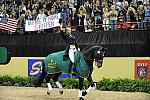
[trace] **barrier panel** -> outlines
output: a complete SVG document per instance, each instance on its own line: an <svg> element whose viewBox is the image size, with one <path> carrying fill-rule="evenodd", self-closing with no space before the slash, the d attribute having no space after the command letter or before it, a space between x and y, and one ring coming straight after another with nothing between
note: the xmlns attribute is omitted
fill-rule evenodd
<svg viewBox="0 0 150 100"><path fill-rule="evenodd" d="M103 65L99 70L94 64L94 70L92 76L95 82L96 82L104 78L117 79L119 78L124 79L126 78L131 79L137 79L139 78L146 79L150 80L150 62L149 57L105 57L104 60ZM23 76L27 77L31 76L38 77L41 73L41 69L44 57L12 57L12 58L9 64L5 65L0 65L0 75L4 75L19 76ZM65 74L66 75L61 76L62 78L67 77L69 77Z"/></svg>
<svg viewBox="0 0 150 100"><path fill-rule="evenodd" d="M104 78L116 79L120 78L123 79L127 78L128 79L132 79L132 80L141 78L142 79L148 79L149 81L150 77L150 57L108 57L104 58L103 66L100 69L96 68L96 67L95 65L93 73L92 75L95 82L96 80L96 82ZM142 65L142 64L146 62L148 64ZM137 64L138 62L138 66Z"/></svg>
<svg viewBox="0 0 150 100"><path fill-rule="evenodd" d="M6 63L7 61L7 49L4 47L0 47L0 64Z"/></svg>

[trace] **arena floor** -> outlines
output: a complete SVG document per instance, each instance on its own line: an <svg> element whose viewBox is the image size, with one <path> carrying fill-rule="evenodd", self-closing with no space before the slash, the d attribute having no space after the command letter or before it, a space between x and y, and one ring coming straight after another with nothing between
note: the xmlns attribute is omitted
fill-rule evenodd
<svg viewBox="0 0 150 100"><path fill-rule="evenodd" d="M1 86L0 87L0 100L78 100L78 90L74 89L65 89L63 95L59 94L58 89L53 89L51 95L47 95L46 92L47 92L47 88L41 88L25 87L13 87L7 86L9 87ZM138 93L140 92L134 93L120 92L104 91L95 90L91 92L84 97L85 100L150 100L150 94L142 93Z"/></svg>

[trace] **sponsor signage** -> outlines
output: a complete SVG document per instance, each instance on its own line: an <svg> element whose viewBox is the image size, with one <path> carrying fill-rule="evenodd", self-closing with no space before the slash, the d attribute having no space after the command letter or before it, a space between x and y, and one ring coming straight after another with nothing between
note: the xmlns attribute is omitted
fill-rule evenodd
<svg viewBox="0 0 150 100"><path fill-rule="evenodd" d="M29 76L34 76L35 78L39 77L42 72L42 68L44 60L40 59L28 59L28 76L31 77Z"/></svg>
<svg viewBox="0 0 150 100"><path fill-rule="evenodd" d="M135 60L135 71L134 75L135 77L133 78L138 79L146 79L150 80L150 60Z"/></svg>

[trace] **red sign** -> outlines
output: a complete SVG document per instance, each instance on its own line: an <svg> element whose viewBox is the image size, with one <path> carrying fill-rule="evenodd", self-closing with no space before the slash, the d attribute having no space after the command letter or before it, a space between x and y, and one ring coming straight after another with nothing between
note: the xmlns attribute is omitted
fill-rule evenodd
<svg viewBox="0 0 150 100"><path fill-rule="evenodd" d="M145 79L150 80L150 60L135 60L135 68L134 79Z"/></svg>

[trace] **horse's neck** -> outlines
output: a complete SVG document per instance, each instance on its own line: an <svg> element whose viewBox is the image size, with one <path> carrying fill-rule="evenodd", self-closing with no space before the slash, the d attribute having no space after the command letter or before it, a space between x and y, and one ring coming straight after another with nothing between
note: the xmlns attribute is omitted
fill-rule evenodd
<svg viewBox="0 0 150 100"><path fill-rule="evenodd" d="M90 68L93 69L93 60L95 59L91 59L91 56L89 55L85 55L84 58L85 61Z"/></svg>
<svg viewBox="0 0 150 100"><path fill-rule="evenodd" d="M88 50L84 52L83 53L85 62L89 65L88 66L92 67L94 58L92 55L92 53L93 55L92 50Z"/></svg>
<svg viewBox="0 0 150 100"><path fill-rule="evenodd" d="M85 48L87 49L82 52L84 56L88 57L86 58L94 59L92 53L93 55L94 48L92 47L88 47L90 48Z"/></svg>

